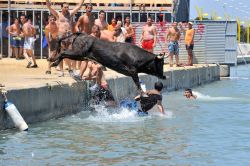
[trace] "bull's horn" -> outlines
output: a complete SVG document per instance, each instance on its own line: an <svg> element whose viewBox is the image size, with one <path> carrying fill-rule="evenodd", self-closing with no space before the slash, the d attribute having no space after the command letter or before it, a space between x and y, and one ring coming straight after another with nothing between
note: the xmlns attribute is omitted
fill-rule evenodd
<svg viewBox="0 0 250 166"><path fill-rule="evenodd" d="M161 55L157 55L158 60L159 59L161 59L165 56Z"/></svg>

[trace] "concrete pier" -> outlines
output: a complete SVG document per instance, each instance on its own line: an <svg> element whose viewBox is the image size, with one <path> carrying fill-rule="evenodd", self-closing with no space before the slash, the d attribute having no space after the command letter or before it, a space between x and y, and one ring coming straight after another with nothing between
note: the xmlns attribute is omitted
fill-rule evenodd
<svg viewBox="0 0 250 166"><path fill-rule="evenodd" d="M29 124L33 123L61 117L88 109L88 104L91 97L90 96L88 88L90 82L87 81L77 82L70 77L65 70L66 75L62 78L57 77L55 69L52 70L52 75L45 75L46 68L47 64L46 60L38 60L38 64L39 68L33 69L26 69L26 60L17 61L13 59L2 59L0 62L0 83L3 84L8 92L7 98L14 103L25 120ZM171 91L180 89L193 87L215 81L220 80L220 66L216 65L196 65L189 67L174 67L170 68L167 64L164 67L164 72L168 79L162 81L166 90ZM125 76L110 70L105 71L105 76L116 100L133 97L137 94L136 88L131 78ZM0 97L0 104L1 108L0 113L0 130L14 127L13 124L6 113L2 108L4 98ZM156 77L143 74L140 74L140 78L146 85L148 90L149 89L153 88L154 82L158 80Z"/></svg>

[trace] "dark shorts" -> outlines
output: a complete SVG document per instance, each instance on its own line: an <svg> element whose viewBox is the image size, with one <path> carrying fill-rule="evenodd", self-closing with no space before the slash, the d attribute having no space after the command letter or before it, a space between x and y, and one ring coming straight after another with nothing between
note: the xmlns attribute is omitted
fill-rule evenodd
<svg viewBox="0 0 250 166"><path fill-rule="evenodd" d="M24 40L22 39L24 38L16 37L11 37L10 42L11 46L15 48L23 47Z"/></svg>
<svg viewBox="0 0 250 166"><path fill-rule="evenodd" d="M57 47L57 41L58 43L57 39L51 39L50 44L50 51L55 51Z"/></svg>
<svg viewBox="0 0 250 166"><path fill-rule="evenodd" d="M129 37L124 40L126 41L124 42L131 43L133 42L133 38L131 37Z"/></svg>
<svg viewBox="0 0 250 166"><path fill-rule="evenodd" d="M21 40L19 44L21 45L19 45L22 49L24 46L24 38L21 38Z"/></svg>
<svg viewBox="0 0 250 166"><path fill-rule="evenodd" d="M186 45L186 50L193 50L194 46L192 43L190 46Z"/></svg>

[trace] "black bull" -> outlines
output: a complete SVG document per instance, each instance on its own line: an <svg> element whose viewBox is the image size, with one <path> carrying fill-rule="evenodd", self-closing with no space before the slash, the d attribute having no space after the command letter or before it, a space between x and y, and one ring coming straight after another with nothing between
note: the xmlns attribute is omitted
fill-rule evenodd
<svg viewBox="0 0 250 166"><path fill-rule="evenodd" d="M111 69L127 76L131 76L137 87L141 92L141 87L139 81L138 73L144 73L156 76L161 79L167 79L163 74L163 69L164 61L163 56L158 56L134 45L127 43L111 42L99 39L88 35L84 33L77 33L70 36L76 36L72 44L72 49L67 50L59 54L54 58L50 58L50 61L53 61L52 66L57 66L63 58L68 58L74 60L84 60L88 59L93 60ZM59 41L59 47L61 42ZM60 46L58 50L60 50Z"/></svg>

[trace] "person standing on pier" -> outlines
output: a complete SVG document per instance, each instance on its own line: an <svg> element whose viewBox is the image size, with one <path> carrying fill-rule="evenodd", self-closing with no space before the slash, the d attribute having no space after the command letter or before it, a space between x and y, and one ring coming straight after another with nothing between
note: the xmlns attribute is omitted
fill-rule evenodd
<svg viewBox="0 0 250 166"><path fill-rule="evenodd" d="M105 16L106 14L102 9L99 13L99 18L95 20L94 24L98 26L99 26L99 27L101 31L104 30L108 30L108 23L106 21Z"/></svg>
<svg viewBox="0 0 250 166"><path fill-rule="evenodd" d="M24 56L28 62L27 68L35 68L39 67L37 66L35 57L33 53L34 49L34 44L35 38L34 38L36 31L35 32L35 27L31 24L31 20L29 19L27 22L27 16L23 15L22 14L20 18L22 25L23 23L21 36L25 37L24 38ZM30 58L31 57L33 61L33 66Z"/></svg>
<svg viewBox="0 0 250 166"><path fill-rule="evenodd" d="M21 59L21 55L22 57L21 52L22 54L20 47L21 40L22 38L20 37L21 31L19 23L19 20L16 18L14 18L14 23L10 26L9 31L10 36L11 36L13 51L14 51L14 56L16 57L16 61L17 60Z"/></svg>
<svg viewBox="0 0 250 166"><path fill-rule="evenodd" d="M188 24L188 30L186 30L185 38L185 42L186 48L188 55L188 64L186 65L190 66L193 66L193 53L194 43L194 39L195 31L192 26L194 25L192 24L194 23L190 22Z"/></svg>
<svg viewBox="0 0 250 166"><path fill-rule="evenodd" d="M75 15L80 8L81 8L84 1L82 0L80 0L80 1L76 7L73 10L69 11L69 4L65 2L64 1L61 5L61 12L57 12L56 10L51 7L51 2L50 4L49 0L46 0L46 4L51 13L51 14L55 16L57 20L58 32L58 37L61 38L65 37L71 34L72 34L73 20L74 15ZM63 40L62 43L62 51L66 50L71 48L71 43L72 43L71 39L67 39L69 40ZM72 66L76 66L75 65L71 65L71 60L66 60L66 62L69 68L69 73L72 74L73 72L71 68ZM61 61L60 67L61 71L63 69L63 65ZM61 73L61 77L62 76L65 74Z"/></svg>
<svg viewBox="0 0 250 166"><path fill-rule="evenodd" d="M51 15L48 18L49 23L45 28L45 35L49 48L49 57L54 57L56 55L56 51L58 34L58 28L56 23L56 19L55 16ZM48 69L45 74L51 74L51 68L50 66L51 62L48 62ZM63 72L63 70L60 71Z"/></svg>
<svg viewBox="0 0 250 166"><path fill-rule="evenodd" d="M127 32L127 34L125 42L129 43L133 43L133 37L135 33L132 25L130 22L130 18L128 15L125 20L125 22L124 26Z"/></svg>
<svg viewBox="0 0 250 166"><path fill-rule="evenodd" d="M140 42L141 47L149 52L153 53L153 50L156 45L156 39L157 33L156 28L152 23L152 18L150 17L148 17L147 22L148 23L144 26L143 27L142 33L141 37Z"/></svg>
<svg viewBox="0 0 250 166"><path fill-rule="evenodd" d="M166 43L168 43L169 57L170 68L171 67L173 67L173 57L175 54L176 66L179 67L180 67L179 60L179 46L178 42L180 38L181 34L179 29L177 27L177 22L175 22L171 25L173 26L168 30L167 29L166 39Z"/></svg>
<svg viewBox="0 0 250 166"><path fill-rule="evenodd" d="M91 33L91 31L95 21L95 18L93 14L92 13L93 5L89 3L90 4L86 4L86 13L84 15L80 16L76 24L75 29L76 32L84 32L88 34L89 36ZM81 61L80 72L78 75L74 75L74 77L78 79L82 79L82 77L87 68L88 60Z"/></svg>

